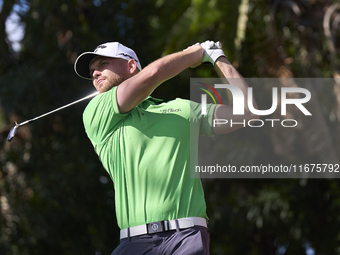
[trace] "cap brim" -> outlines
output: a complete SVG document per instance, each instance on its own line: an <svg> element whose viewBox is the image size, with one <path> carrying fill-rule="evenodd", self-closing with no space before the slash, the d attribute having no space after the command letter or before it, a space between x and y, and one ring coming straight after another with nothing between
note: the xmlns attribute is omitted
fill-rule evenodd
<svg viewBox="0 0 340 255"><path fill-rule="evenodd" d="M89 66L91 62L95 57L96 57L101 55L95 54L92 52L85 52L79 56L75 62L74 67L76 74L82 78L93 80L92 79L90 75L90 71Z"/></svg>

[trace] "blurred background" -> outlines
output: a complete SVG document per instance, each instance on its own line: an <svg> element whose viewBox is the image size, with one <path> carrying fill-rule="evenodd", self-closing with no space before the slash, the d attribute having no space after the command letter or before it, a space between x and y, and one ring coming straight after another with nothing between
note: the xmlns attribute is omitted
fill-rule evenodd
<svg viewBox="0 0 340 255"><path fill-rule="evenodd" d="M91 82L77 77L73 70L74 61L81 52L94 50L97 45L110 41L118 41L135 50L143 66L164 55L181 50L197 42L208 40L220 40L228 58L244 77L292 78L339 78L340 18L340 1L320 0L171 0L128 0L124 1L94 0L0 0L0 129L1 133L0 162L0 255L19 254L110 254L119 242L119 231L115 217L113 183L102 167L85 133L82 122L82 114L87 102L83 102L20 128L10 144L6 138L15 121L22 122L88 95L94 91ZM300 179L203 179L210 221L211 254L250 254L254 255L307 254L340 254L340 184L338 179ZM282 133L279 128L243 129L225 136L226 142L225 153L232 164L255 164L269 159L273 162L312 163L307 160L313 159L319 163L339 163L340 82L336 79L326 86L307 86L313 96L309 108L313 115L313 122L308 121L292 110L287 115L300 121L304 128ZM189 98L190 77L217 77L214 69L209 65L203 65L195 69L189 69L162 85L154 92L154 96L168 100L178 97ZM265 84L254 92L260 109L269 109L272 88Z"/></svg>

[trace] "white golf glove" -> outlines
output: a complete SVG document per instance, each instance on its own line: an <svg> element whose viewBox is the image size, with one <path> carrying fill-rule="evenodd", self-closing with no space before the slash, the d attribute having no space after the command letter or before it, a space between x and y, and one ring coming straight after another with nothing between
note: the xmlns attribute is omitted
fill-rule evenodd
<svg viewBox="0 0 340 255"><path fill-rule="evenodd" d="M202 60L202 64L204 62L209 62L213 64L211 65L214 65L217 59L221 56L226 56L223 51L222 49L222 45L219 41L217 42L209 41L209 40L200 44L201 46L204 50L204 55Z"/></svg>

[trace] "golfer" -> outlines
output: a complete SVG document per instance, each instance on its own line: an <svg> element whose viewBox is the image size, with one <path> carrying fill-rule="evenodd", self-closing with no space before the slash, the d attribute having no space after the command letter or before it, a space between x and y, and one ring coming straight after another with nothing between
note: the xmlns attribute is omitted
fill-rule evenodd
<svg viewBox="0 0 340 255"><path fill-rule="evenodd" d="M133 50L117 42L111 42L100 45L92 52L85 52L78 57L75 63L75 71L80 77L91 80L96 90L100 92L87 106L83 114L83 119L86 132L101 162L114 182L116 215L120 233L120 243L112 254L186 254L209 254L209 235L207 225L206 205L201 180L197 178L190 178L190 137L198 142L199 135L210 136L227 133L237 128L224 125L212 127L212 118L227 119L232 118L232 105L207 105L206 115L202 115L200 104L187 100L177 99L167 102L150 97L153 91L165 81L177 75L188 67L195 67L204 62L211 62L220 76L227 78L242 78L235 68L231 65L222 51L220 43L207 41L200 44L196 44L182 51L168 55L157 60L142 69L141 63ZM243 81L237 84L247 99L247 86ZM245 106L246 115L238 118L255 118ZM185 85L173 84L173 90ZM194 125L190 129L190 122Z"/></svg>

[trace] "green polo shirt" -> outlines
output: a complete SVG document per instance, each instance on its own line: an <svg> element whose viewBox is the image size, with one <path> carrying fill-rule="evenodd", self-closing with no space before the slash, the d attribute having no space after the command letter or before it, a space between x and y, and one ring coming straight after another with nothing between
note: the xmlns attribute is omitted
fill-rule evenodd
<svg viewBox="0 0 340 255"><path fill-rule="evenodd" d="M197 151L199 135L205 135L212 136L211 124L214 105L209 105L207 109L208 115L201 115L201 105L188 100L178 99L165 103L153 98L149 97L127 114L119 114L116 98L117 86L109 91L100 94L90 101L83 114L83 119L86 132L100 160L114 182L116 213L118 225L122 229L151 222L187 217L207 217L205 200L200 178L190 178L190 162L197 162L197 157L190 159L190 147Z"/></svg>

